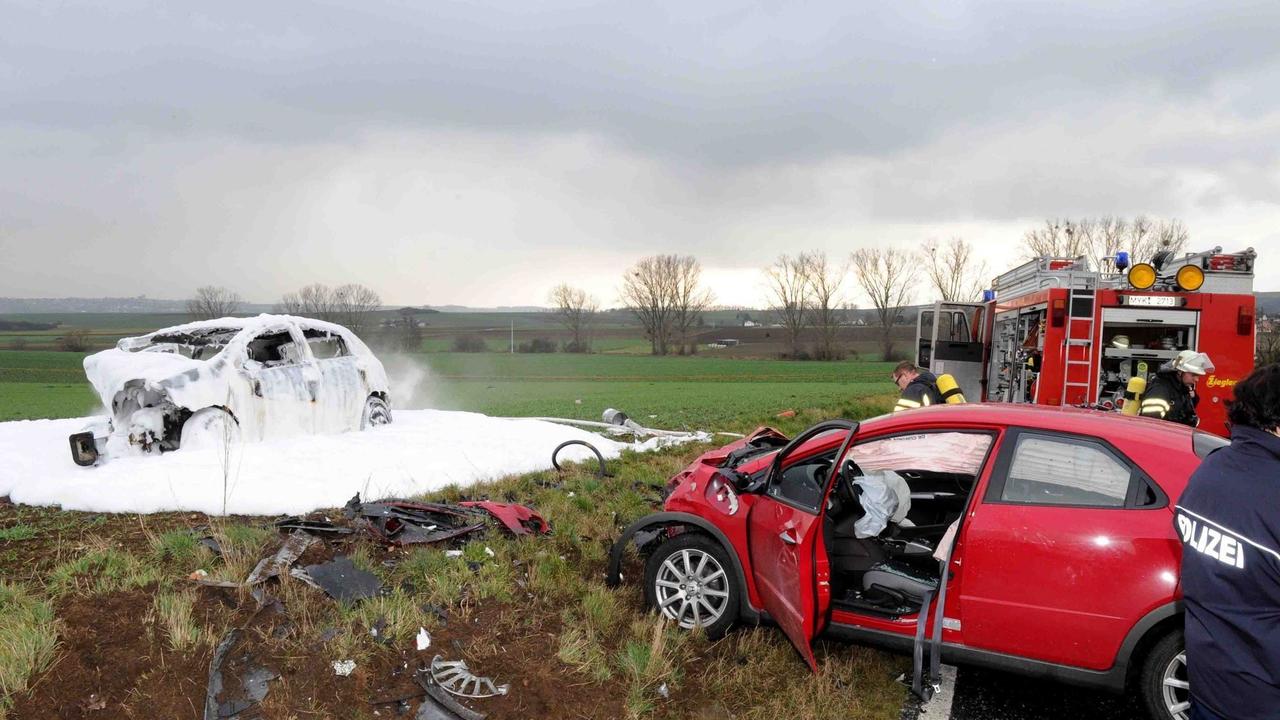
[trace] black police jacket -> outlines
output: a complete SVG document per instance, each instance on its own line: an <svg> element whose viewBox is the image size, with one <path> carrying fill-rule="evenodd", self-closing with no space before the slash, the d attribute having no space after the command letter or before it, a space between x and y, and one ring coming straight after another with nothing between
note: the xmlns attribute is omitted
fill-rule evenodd
<svg viewBox="0 0 1280 720"><path fill-rule="evenodd" d="M1233 427L1231 445L1211 453L1192 476L1176 507L1174 524L1182 543L1182 586L1186 611L1185 631L1190 691L1195 698L1217 714L1235 720L1274 720L1280 716L1280 437L1253 427Z"/></svg>

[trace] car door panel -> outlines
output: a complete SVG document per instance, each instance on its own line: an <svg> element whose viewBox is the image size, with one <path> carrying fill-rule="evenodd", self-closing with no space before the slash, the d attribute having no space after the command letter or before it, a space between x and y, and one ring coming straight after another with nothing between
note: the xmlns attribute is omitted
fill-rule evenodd
<svg viewBox="0 0 1280 720"><path fill-rule="evenodd" d="M1178 549L1167 537L1171 517L1167 507L1098 507L1001 501L1002 482L1008 475L1017 432L1002 447L996 468L966 521L960 547L965 573L958 590L967 646L1059 664L1102 670L1111 667L1128 628L1176 585ZM1138 475L1130 482L1144 482Z"/></svg>

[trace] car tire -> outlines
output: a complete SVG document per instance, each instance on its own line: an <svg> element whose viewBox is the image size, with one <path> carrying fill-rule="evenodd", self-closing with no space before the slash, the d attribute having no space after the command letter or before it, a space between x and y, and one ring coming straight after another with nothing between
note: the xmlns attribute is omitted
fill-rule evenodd
<svg viewBox="0 0 1280 720"><path fill-rule="evenodd" d="M1151 647L1144 657L1139 676L1139 690L1144 707L1152 720L1188 720L1190 712L1189 707L1190 696L1186 681L1185 641L1182 629L1177 629L1164 636Z"/></svg>
<svg viewBox="0 0 1280 720"><path fill-rule="evenodd" d="M390 424L393 420L390 408L386 401L375 395L371 395L367 399L362 412L360 428L363 430L372 427Z"/></svg>
<svg viewBox="0 0 1280 720"><path fill-rule="evenodd" d="M665 541L646 560L644 579L646 604L687 630L699 626L713 639L722 637L737 620L743 591L739 584L730 558L720 543L709 537L698 533L685 532Z"/></svg>
<svg viewBox="0 0 1280 720"><path fill-rule="evenodd" d="M240 443L241 437L239 422L226 410L219 407L208 407L200 410L190 416L182 425L179 442L179 449L224 448Z"/></svg>

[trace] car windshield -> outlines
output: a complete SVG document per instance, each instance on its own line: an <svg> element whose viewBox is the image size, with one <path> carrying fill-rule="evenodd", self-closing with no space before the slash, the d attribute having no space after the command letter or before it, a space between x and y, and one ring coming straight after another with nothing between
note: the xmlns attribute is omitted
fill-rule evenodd
<svg viewBox="0 0 1280 720"><path fill-rule="evenodd" d="M176 332L168 332L162 331L130 343L127 349L132 352L155 352L176 354L196 360L208 360L216 355L235 337L239 330L234 328L209 328L196 331Z"/></svg>

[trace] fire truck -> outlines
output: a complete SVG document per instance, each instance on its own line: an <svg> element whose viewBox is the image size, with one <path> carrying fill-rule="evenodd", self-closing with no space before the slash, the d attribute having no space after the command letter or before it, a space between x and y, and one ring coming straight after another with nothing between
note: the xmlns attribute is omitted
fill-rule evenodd
<svg viewBox="0 0 1280 720"><path fill-rule="evenodd" d="M1225 254L1218 246L1210 251L1180 255L1161 251L1149 262L1130 264L1127 252L1104 259L1104 269L1092 269L1086 258L1039 257L996 277L980 303L939 302L921 311L917 320L917 365L938 374L951 374L969 400L1116 409L1122 406L1128 381L1134 377L1150 378L1183 349L1207 353L1215 368L1198 383L1200 429L1227 436L1225 406L1235 384L1253 370L1255 351L1254 249Z"/></svg>

